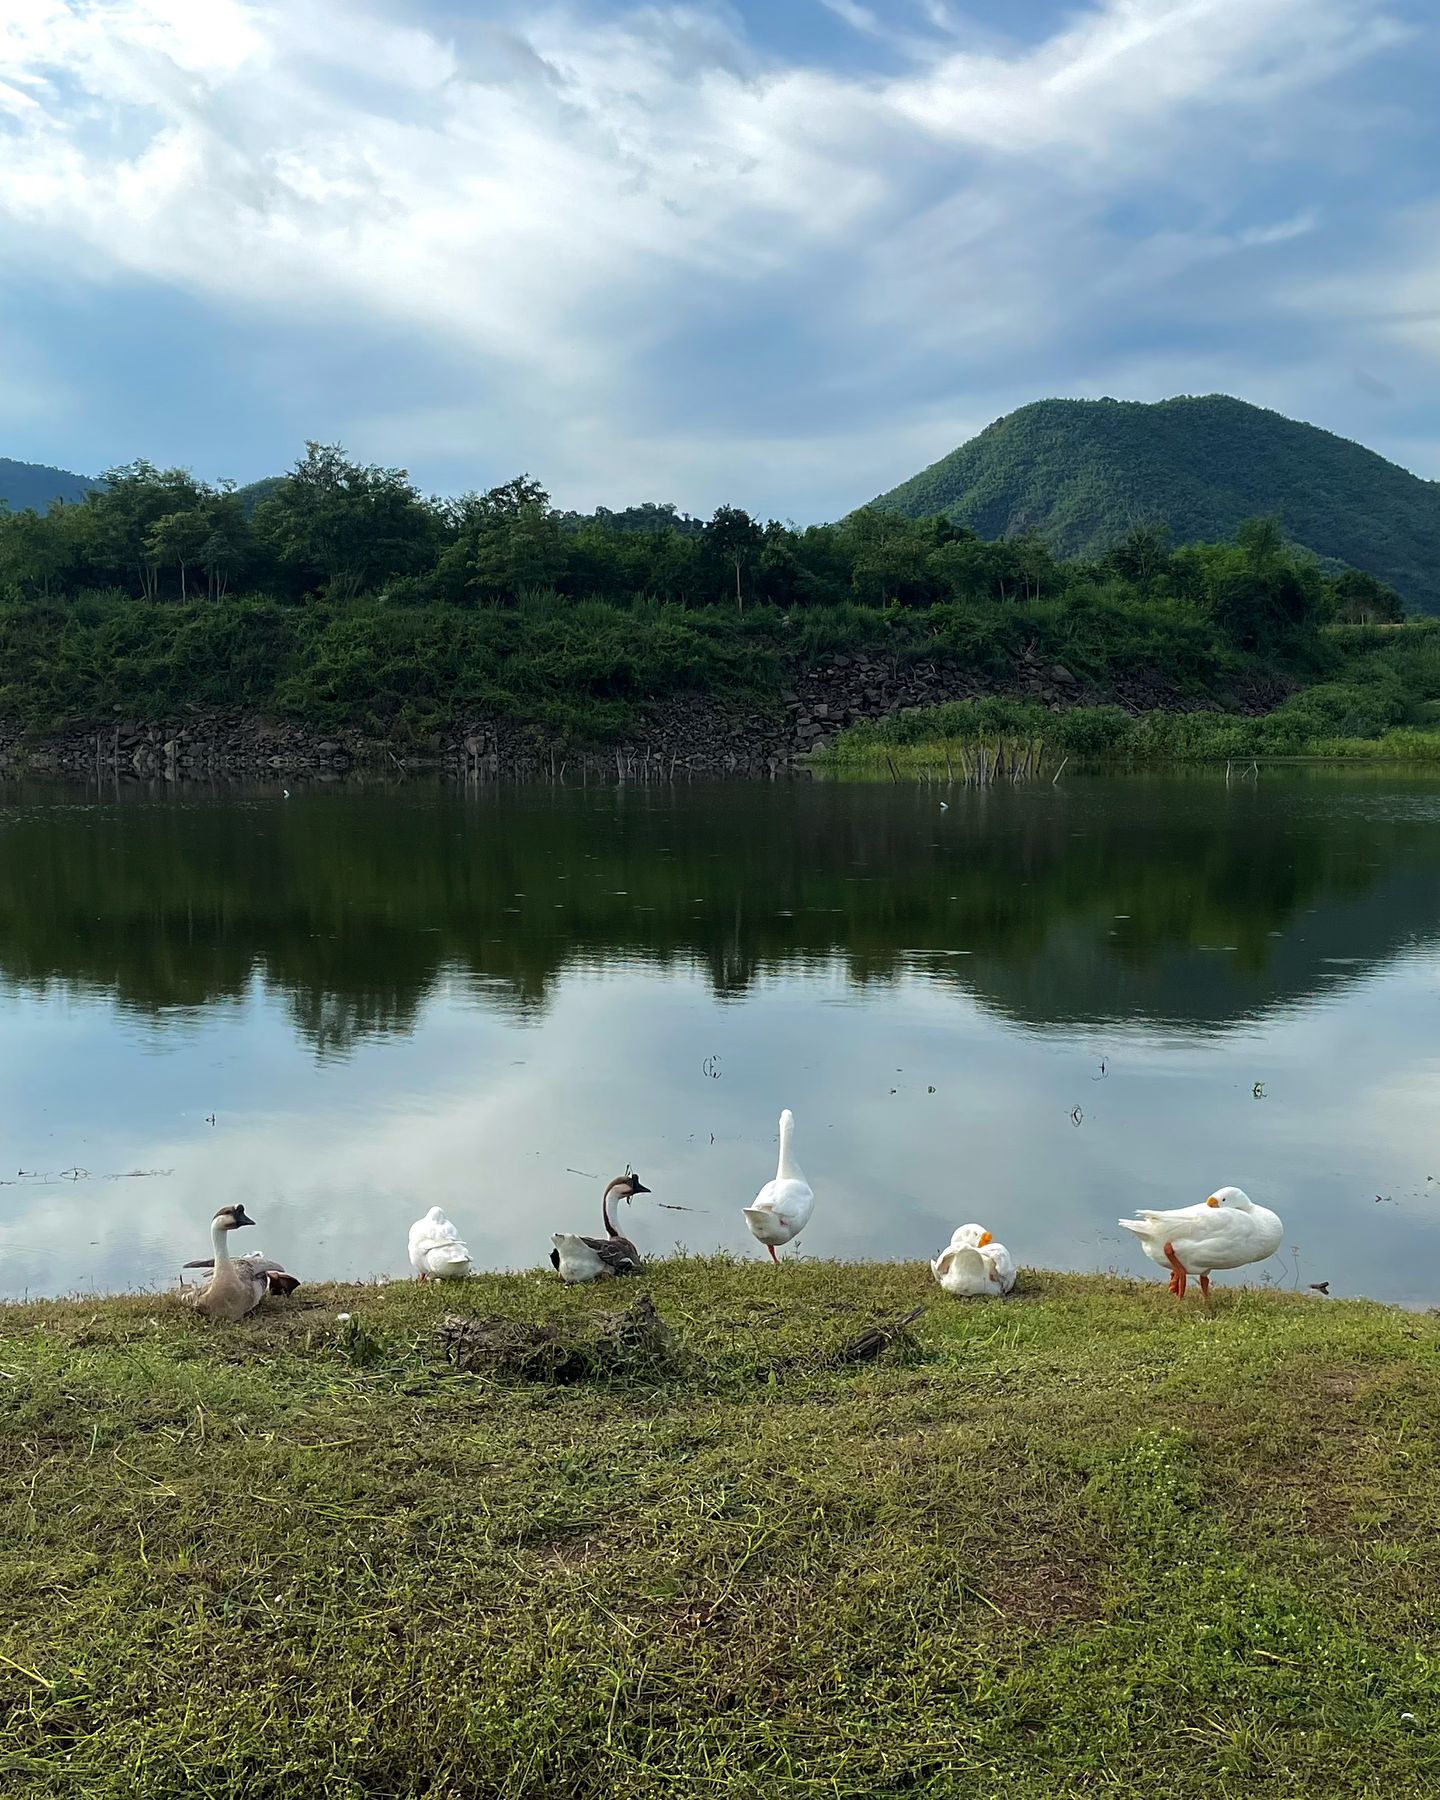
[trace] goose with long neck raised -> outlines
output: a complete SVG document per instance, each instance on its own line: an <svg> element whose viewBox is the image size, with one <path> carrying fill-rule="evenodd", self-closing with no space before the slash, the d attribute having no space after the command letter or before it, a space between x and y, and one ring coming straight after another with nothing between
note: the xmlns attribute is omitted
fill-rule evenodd
<svg viewBox="0 0 1440 1800"><path fill-rule="evenodd" d="M778 1263L777 1248L793 1241L805 1227L814 1211L814 1193L792 1154L794 1115L786 1108L779 1119L779 1151L776 1177L763 1186L750 1206L742 1209L746 1224L753 1236L767 1248L772 1260Z"/></svg>
<svg viewBox="0 0 1440 1800"><path fill-rule="evenodd" d="M602 1196L602 1216L607 1236L600 1238L568 1233L554 1233L552 1239L551 1263L565 1281L575 1283L601 1278L641 1273L645 1265L637 1246L615 1226L611 1211L611 1201L623 1199L628 1205L635 1196L651 1192L634 1172L628 1169L608 1184Z"/></svg>
<svg viewBox="0 0 1440 1800"><path fill-rule="evenodd" d="M236 1321L250 1314L270 1293L289 1295L300 1285L298 1278L286 1272L280 1264L259 1254L234 1259L229 1253L228 1238L233 1230L254 1225L241 1203L219 1208L211 1222L213 1257L186 1262L185 1269L210 1269L210 1278L192 1297L186 1296L196 1311L210 1318Z"/></svg>

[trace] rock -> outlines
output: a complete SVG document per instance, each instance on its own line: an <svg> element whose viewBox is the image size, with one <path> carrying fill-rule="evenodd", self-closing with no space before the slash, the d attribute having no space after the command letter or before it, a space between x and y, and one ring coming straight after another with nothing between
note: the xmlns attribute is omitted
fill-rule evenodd
<svg viewBox="0 0 1440 1800"><path fill-rule="evenodd" d="M1047 677L1052 683L1062 686L1070 686L1075 684L1076 678L1067 668L1058 664L1050 667L1046 672Z"/></svg>

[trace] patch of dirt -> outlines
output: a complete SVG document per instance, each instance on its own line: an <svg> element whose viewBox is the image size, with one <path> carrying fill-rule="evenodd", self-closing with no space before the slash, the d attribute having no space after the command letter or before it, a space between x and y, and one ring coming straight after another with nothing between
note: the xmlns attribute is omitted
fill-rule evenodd
<svg viewBox="0 0 1440 1800"><path fill-rule="evenodd" d="M1098 1587L1098 1571L1094 1564L1064 1553L1064 1545L1040 1543L1028 1547L1028 1553L1013 1558L1003 1555L977 1570L976 1588L996 1607L1005 1620L1037 1636L1050 1636L1065 1628L1097 1620L1104 1614Z"/></svg>
<svg viewBox="0 0 1440 1800"><path fill-rule="evenodd" d="M581 1570L602 1559L607 1553L607 1547L601 1539L585 1536L575 1536L555 1540L542 1551L542 1562L569 1570Z"/></svg>
<svg viewBox="0 0 1440 1800"><path fill-rule="evenodd" d="M1358 1369L1336 1369L1320 1372L1315 1381L1316 1389L1327 1396L1349 1398L1355 1395L1367 1378L1365 1371Z"/></svg>

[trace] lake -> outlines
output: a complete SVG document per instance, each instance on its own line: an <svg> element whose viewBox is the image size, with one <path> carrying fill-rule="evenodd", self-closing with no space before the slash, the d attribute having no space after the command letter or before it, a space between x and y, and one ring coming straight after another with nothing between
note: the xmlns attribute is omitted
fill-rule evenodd
<svg viewBox="0 0 1440 1800"><path fill-rule="evenodd" d="M179 1262L208 1252L208 1219L218 1204L241 1199L260 1224L248 1241L311 1280L405 1273L407 1226L432 1203L449 1211L486 1267L540 1266L556 1229L597 1229L602 1182L631 1163L654 1191L624 1221L643 1248L760 1255L738 1213L774 1168L777 1112L795 1109L798 1157L819 1197L802 1253L847 1258L931 1256L959 1222L980 1220L1026 1264L1160 1276L1114 1221L1138 1205L1186 1205L1231 1182L1284 1215L1285 1250L1250 1278L1423 1305L1440 1303L1440 780L1371 770L1269 769L1250 776L1066 776L1059 784L969 792L833 783L457 790L414 785L230 792L0 788L0 1291L11 1296L173 1285Z"/></svg>

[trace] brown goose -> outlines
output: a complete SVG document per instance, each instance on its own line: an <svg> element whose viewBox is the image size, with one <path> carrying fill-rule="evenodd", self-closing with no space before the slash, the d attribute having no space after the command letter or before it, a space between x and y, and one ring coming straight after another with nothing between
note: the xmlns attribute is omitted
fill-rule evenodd
<svg viewBox="0 0 1440 1800"><path fill-rule="evenodd" d="M575 1283L606 1277L640 1273L645 1265L635 1243L616 1229L611 1214L610 1205L612 1198L629 1202L637 1195L651 1192L633 1172L627 1169L626 1173L609 1183L602 1198L602 1215L606 1231L605 1238L559 1233L553 1234L550 1260L565 1281Z"/></svg>
<svg viewBox="0 0 1440 1800"><path fill-rule="evenodd" d="M213 1258L186 1262L185 1269L211 1269L210 1279L192 1296L185 1296L192 1306L207 1317L235 1321L247 1316L270 1293L289 1295L301 1284L279 1264L260 1255L232 1259L226 1242L230 1231L255 1224L240 1203L218 1209L212 1221Z"/></svg>

